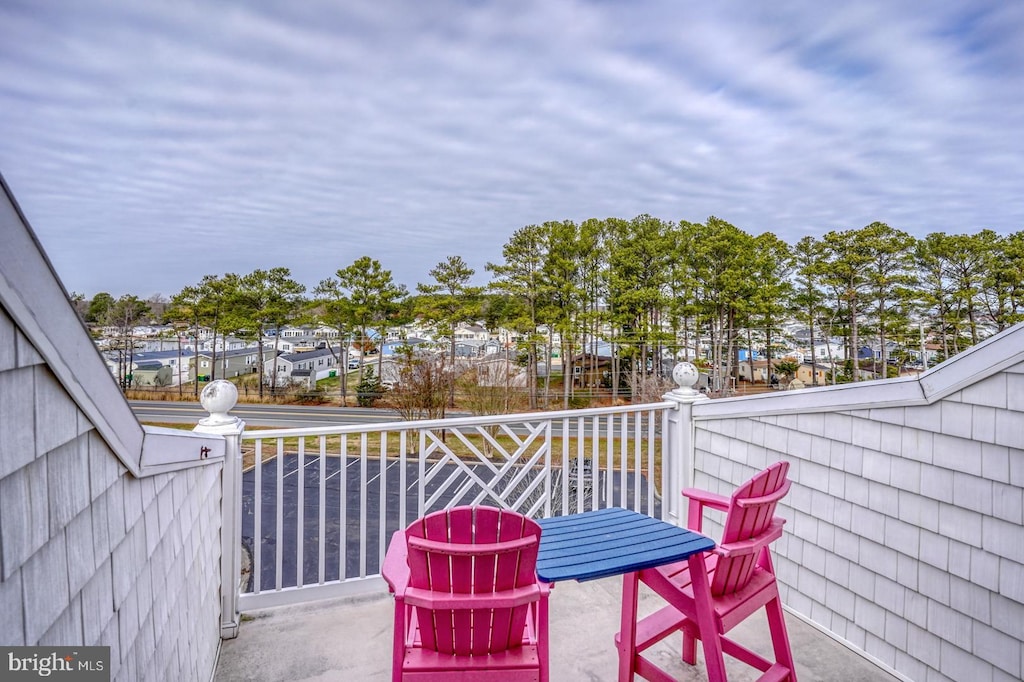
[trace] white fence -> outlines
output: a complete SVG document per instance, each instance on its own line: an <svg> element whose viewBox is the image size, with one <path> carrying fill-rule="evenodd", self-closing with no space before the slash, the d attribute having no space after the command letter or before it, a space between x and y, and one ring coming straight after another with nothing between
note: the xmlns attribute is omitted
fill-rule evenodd
<svg viewBox="0 0 1024 682"><path fill-rule="evenodd" d="M391 533L417 518L436 510L463 504L501 506L535 517L547 517L612 506L626 507L654 516L662 516L661 500L671 478L662 469L670 415L677 403L663 402L636 406L337 427L247 431L242 434L241 533L243 579L239 607L244 610L380 589L379 571Z"/></svg>

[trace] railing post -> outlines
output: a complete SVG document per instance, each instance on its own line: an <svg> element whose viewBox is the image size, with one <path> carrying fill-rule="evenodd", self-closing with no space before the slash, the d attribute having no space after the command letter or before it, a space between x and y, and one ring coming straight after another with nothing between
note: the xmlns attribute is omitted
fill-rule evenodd
<svg viewBox="0 0 1024 682"><path fill-rule="evenodd" d="M672 375L678 387L662 397L676 404L675 410L668 410L662 456L664 473L662 479L662 516L664 520L684 528L687 521L687 510L683 508L681 489L692 485L694 461L694 426L692 416L693 403L709 398L693 388L699 377L697 368L690 362L680 362L674 367Z"/></svg>
<svg viewBox="0 0 1024 682"><path fill-rule="evenodd" d="M202 419L193 431L207 434L224 436L225 442L225 456L222 472L221 526L221 639L232 639L238 635L239 621L239 592L241 576L241 436L244 430L245 422L227 413L237 404L238 392L234 384L225 380L215 380L203 388L200 401L210 415Z"/></svg>

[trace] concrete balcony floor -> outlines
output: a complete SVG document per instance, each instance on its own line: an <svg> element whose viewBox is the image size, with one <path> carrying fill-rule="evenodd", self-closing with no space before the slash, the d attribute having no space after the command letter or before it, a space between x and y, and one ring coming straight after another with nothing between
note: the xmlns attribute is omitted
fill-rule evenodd
<svg viewBox="0 0 1024 682"><path fill-rule="evenodd" d="M391 680L392 598L384 594L358 598L322 601L244 614L238 638L224 641L214 682L265 680L316 681L339 680L367 682ZM612 639L618 630L621 578L609 578L585 583L559 582L550 597L551 682L600 682L616 680L617 658ZM787 614L787 625L800 681L893 682L897 679L814 628ZM679 662L680 638L672 637L655 648L658 663L680 680L706 680L700 653L694 669ZM732 637L771 658L766 620L759 613L732 631ZM726 657L730 680L755 680L757 672ZM650 613L660 606L657 597L641 588L640 613Z"/></svg>

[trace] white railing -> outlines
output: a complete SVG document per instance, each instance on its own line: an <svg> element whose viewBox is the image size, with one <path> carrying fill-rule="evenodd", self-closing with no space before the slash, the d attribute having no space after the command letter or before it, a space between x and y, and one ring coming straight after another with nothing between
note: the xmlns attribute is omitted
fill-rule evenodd
<svg viewBox="0 0 1024 682"><path fill-rule="evenodd" d="M249 569L239 602L242 610L378 589L380 568L391 533L433 510L464 504L501 506L535 517L548 517L617 505L659 517L669 475L662 475L670 413L677 403L662 402L635 406L336 427L245 431L241 437L243 454L241 535Z"/></svg>

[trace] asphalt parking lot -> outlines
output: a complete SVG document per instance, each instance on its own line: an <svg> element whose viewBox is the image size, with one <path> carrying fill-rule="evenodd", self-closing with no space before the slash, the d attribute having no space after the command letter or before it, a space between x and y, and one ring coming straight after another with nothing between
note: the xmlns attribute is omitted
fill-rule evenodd
<svg viewBox="0 0 1024 682"><path fill-rule="evenodd" d="M278 587L277 563L280 555L280 587L290 587L298 584L300 524L302 529L302 584L319 583L321 558L319 549L321 496L320 471L324 466L323 489L324 524L323 580L330 581L378 573L383 552L393 532L416 518L418 501L418 465L414 460L406 464L406 485L402 487L398 459L387 460L382 483L381 460L333 457L305 456L300 476L298 454L286 454L281 460L281 521L280 538L277 527L279 463L277 457L263 462L261 473L261 522L259 543L255 539L256 469L243 473L242 543L251 561L258 545L260 553L260 589L266 590ZM470 504L479 490L465 471L450 463L424 487L426 499L438 494L430 510L443 508L453 502ZM560 512L562 497L561 469L552 473L552 514ZM635 483L634 474L626 474L626 505L633 506ZM620 501L622 474L612 473L613 500ZM491 476L484 464L469 464L469 468L487 480ZM603 498L608 473L600 472L598 494ZM589 485L583 490L585 508L591 505ZM641 504L646 505L646 484L641 485ZM400 496L405 496L405 518L401 518ZM575 489L573 485L569 508L576 507ZM542 494L543 486L532 492L532 501ZM385 509L383 533L381 527L381 502ZM526 494L524 483L512 495ZM251 592L255 566L246 590ZM360 537L366 537L366 547L360 548ZM485 500L480 504L498 504L493 500ZM512 469L509 478L521 470ZM600 497L599 506L608 506ZM457 497L460 490L470 491Z"/></svg>

